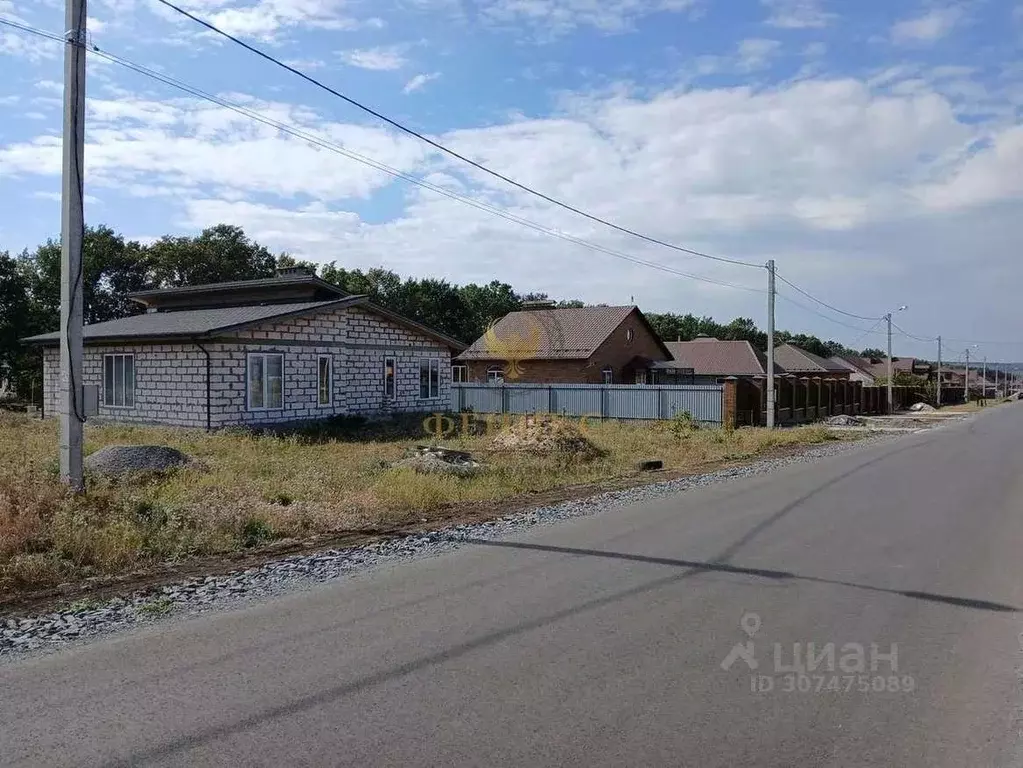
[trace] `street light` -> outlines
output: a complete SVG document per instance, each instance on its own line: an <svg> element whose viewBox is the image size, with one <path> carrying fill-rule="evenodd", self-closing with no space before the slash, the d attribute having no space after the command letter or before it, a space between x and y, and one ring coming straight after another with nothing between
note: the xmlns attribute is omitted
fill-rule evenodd
<svg viewBox="0 0 1023 768"><path fill-rule="evenodd" d="M885 316L887 323L887 405L888 414L893 412L893 371L892 348L892 312L888 312ZM907 309L907 305L900 305L896 311L903 311Z"/></svg>

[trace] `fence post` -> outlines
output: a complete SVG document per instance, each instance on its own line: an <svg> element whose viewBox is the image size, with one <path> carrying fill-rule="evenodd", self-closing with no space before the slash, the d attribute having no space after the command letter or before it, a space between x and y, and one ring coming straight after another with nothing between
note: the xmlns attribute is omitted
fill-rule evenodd
<svg viewBox="0 0 1023 768"><path fill-rule="evenodd" d="M553 385L549 384L548 387L548 402L547 409L549 415L555 413L554 392Z"/></svg>
<svg viewBox="0 0 1023 768"><path fill-rule="evenodd" d="M600 391L601 399L601 417L603 421L607 418L608 406L608 390L606 386L602 386Z"/></svg>
<svg viewBox="0 0 1023 768"><path fill-rule="evenodd" d="M501 390L501 413L506 415L509 411L509 400L508 391L504 383L502 381Z"/></svg>
<svg viewBox="0 0 1023 768"><path fill-rule="evenodd" d="M737 427L737 388L738 380L735 376L725 377L721 392L721 422L723 427L729 429Z"/></svg>

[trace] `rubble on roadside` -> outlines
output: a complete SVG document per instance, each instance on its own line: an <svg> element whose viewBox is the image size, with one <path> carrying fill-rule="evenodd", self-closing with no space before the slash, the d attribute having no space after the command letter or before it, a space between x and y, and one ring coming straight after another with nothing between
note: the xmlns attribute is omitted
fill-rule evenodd
<svg viewBox="0 0 1023 768"><path fill-rule="evenodd" d="M432 446L416 446L407 457L391 465L398 468L408 468L420 474L446 474L464 478L478 475L485 470L485 466L474 458L470 453Z"/></svg>
<svg viewBox="0 0 1023 768"><path fill-rule="evenodd" d="M561 418L545 416L527 416L504 428L493 437L492 446L495 450L525 452L543 455L548 454L559 454L587 460L603 455L603 451L590 441L573 422Z"/></svg>

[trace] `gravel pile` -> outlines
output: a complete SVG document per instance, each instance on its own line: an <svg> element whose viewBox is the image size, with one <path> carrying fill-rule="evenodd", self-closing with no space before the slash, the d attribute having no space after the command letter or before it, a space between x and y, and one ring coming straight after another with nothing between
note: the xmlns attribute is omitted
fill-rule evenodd
<svg viewBox="0 0 1023 768"><path fill-rule="evenodd" d="M166 446L146 445L115 445L103 448L85 458L84 466L87 471L99 475L115 478L133 474L161 473L191 463L190 457L180 451Z"/></svg>
<svg viewBox="0 0 1023 768"><path fill-rule="evenodd" d="M465 478L474 476L486 470L484 465L477 461L468 453L432 447L422 446L416 448L410 456L396 462L391 466L408 468L420 474L447 474Z"/></svg>
<svg viewBox="0 0 1023 768"><path fill-rule="evenodd" d="M310 555L296 555L258 567L215 577L196 578L146 592L99 602L82 600L59 612L22 617L0 617L0 658L13 657L27 651L58 648L75 640L157 620L169 614L180 616L226 607L335 579L351 571L390 561L435 555L456 548L466 539L491 539L511 535L533 526L609 511L631 504L734 479L765 474L786 466L809 463L853 449L865 442L892 438L877 436L853 443L832 443L818 446L796 456L764 460L745 466L593 496L511 515L489 522L463 525L392 539L353 549L330 550Z"/></svg>

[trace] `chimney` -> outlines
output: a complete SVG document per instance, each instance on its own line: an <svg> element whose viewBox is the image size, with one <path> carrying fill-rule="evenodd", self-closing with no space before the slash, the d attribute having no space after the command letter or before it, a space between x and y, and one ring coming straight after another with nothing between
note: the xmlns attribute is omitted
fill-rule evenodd
<svg viewBox="0 0 1023 768"><path fill-rule="evenodd" d="M277 268L276 273L278 277L305 276L315 276L314 271L307 267L303 266L292 266L288 267Z"/></svg>
<svg viewBox="0 0 1023 768"><path fill-rule="evenodd" d="M529 300L522 302L522 309L551 309L556 307L556 302L549 299L539 299L537 300Z"/></svg>

